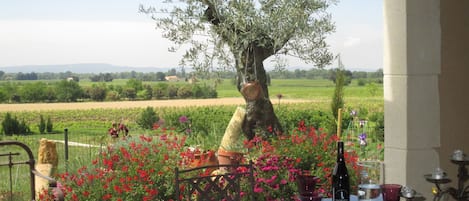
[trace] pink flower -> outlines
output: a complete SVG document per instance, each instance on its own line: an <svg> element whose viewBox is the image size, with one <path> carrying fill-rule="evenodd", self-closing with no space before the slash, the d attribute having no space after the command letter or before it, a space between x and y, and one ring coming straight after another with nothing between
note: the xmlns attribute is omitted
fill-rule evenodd
<svg viewBox="0 0 469 201"><path fill-rule="evenodd" d="M179 117L179 122L182 123L186 123L188 121L188 117L186 116L183 116Z"/></svg>
<svg viewBox="0 0 469 201"><path fill-rule="evenodd" d="M256 193L260 193L263 192L263 188L260 187L256 185L254 189L255 194Z"/></svg>

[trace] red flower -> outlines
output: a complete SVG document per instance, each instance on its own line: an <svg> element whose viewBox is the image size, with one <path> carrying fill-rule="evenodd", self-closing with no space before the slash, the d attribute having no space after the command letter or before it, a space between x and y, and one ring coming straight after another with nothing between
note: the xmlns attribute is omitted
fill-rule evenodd
<svg viewBox="0 0 469 201"><path fill-rule="evenodd" d="M102 200L110 200L112 197L112 195L110 194L105 194L102 198Z"/></svg>

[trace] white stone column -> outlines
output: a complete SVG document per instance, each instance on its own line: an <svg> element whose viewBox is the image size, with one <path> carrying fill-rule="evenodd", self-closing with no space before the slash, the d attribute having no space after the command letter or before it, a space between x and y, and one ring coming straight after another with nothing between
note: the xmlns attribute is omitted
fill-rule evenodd
<svg viewBox="0 0 469 201"><path fill-rule="evenodd" d="M440 145L440 120L438 82L438 78L440 71L440 58L441 38L439 10L439 0L384 0L384 90L385 112L385 182L407 185L415 189L428 199L432 199L431 190L432 185L424 180L424 174L429 173L435 168L439 166L439 160L438 149Z"/></svg>

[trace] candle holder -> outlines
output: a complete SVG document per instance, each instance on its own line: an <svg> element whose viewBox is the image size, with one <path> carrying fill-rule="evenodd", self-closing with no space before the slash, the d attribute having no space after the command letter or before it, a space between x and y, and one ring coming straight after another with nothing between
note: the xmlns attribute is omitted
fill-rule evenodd
<svg viewBox="0 0 469 201"><path fill-rule="evenodd" d="M466 167L469 163L469 159L460 150L456 150L452 156L451 162L458 166L458 176L457 174L458 182L458 188L450 187L443 189L442 190L441 185L451 182L451 179L449 179L444 171L439 168L435 169L435 170L432 174L428 174L424 175L425 179L429 182L435 184L436 189L433 190L434 197L434 201L440 201L444 195L449 195L453 198L458 201L469 201L469 186L464 186L465 182L469 179L468 171Z"/></svg>
<svg viewBox="0 0 469 201"><path fill-rule="evenodd" d="M409 201L413 200L416 196L416 191L410 187L408 186L404 186L401 188L400 197L406 198L405 199L408 201Z"/></svg>

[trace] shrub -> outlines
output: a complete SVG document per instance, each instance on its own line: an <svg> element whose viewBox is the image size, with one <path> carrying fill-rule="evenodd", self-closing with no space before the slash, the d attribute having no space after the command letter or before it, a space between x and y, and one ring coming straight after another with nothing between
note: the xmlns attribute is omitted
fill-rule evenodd
<svg viewBox="0 0 469 201"><path fill-rule="evenodd" d="M140 115L137 120L137 124L144 129L152 129L154 123L158 122L159 118L156 113L152 107L148 106Z"/></svg>
<svg viewBox="0 0 469 201"><path fill-rule="evenodd" d="M189 98L193 96L192 87L191 85L184 85L180 87L179 88L177 91L177 96L180 98Z"/></svg>
<svg viewBox="0 0 469 201"><path fill-rule="evenodd" d="M50 117L49 116L46 122L46 130L48 133L52 133L53 131L53 125L52 121Z"/></svg>
<svg viewBox="0 0 469 201"><path fill-rule="evenodd" d="M106 100L112 101L116 101L120 99L119 94L117 91L109 91L106 95Z"/></svg>
<svg viewBox="0 0 469 201"><path fill-rule="evenodd" d="M137 96L137 91L133 88L128 88L130 87L126 88L125 88L122 93L124 97L128 98L130 100L134 100Z"/></svg>
<svg viewBox="0 0 469 201"><path fill-rule="evenodd" d="M185 137L179 137L170 133L157 133L156 135L148 136L142 136L119 142L111 146L88 166L84 166L76 172L69 172L60 175L60 187L65 195L65 200L170 200L174 199L174 168L187 166L182 156L185 151ZM42 192L38 200L45 200L51 197L52 192Z"/></svg>
<svg viewBox="0 0 469 201"><path fill-rule="evenodd" d="M153 97L155 97L155 99L161 99L168 95L168 84L164 83L158 83L157 85L153 87Z"/></svg>
<svg viewBox="0 0 469 201"><path fill-rule="evenodd" d="M169 85L167 89L168 97L168 98L172 99L170 98L173 98L177 97L178 92L178 88L177 86L173 84L174 85Z"/></svg>
<svg viewBox="0 0 469 201"><path fill-rule="evenodd" d="M144 90L143 88L144 93L144 97L142 97L146 100L151 100L153 96L153 88L149 85L144 85Z"/></svg>
<svg viewBox="0 0 469 201"><path fill-rule="evenodd" d="M196 85L193 85L192 89L192 93L194 98L204 98L204 90L200 85L194 84Z"/></svg>
<svg viewBox="0 0 469 201"><path fill-rule="evenodd" d="M360 86L365 86L367 82L365 81L367 80L360 78L362 79L358 79L357 85Z"/></svg>
<svg viewBox="0 0 469 201"><path fill-rule="evenodd" d="M10 136L14 134L16 129L17 131L18 129L18 125L19 123L16 118L12 118L12 117L10 113L6 113L6 114L3 121L2 122L3 133L6 135Z"/></svg>
<svg viewBox="0 0 469 201"><path fill-rule="evenodd" d="M218 96L216 89L213 87L204 85L202 88L203 94L203 98L217 98L217 94Z"/></svg>
<svg viewBox="0 0 469 201"><path fill-rule="evenodd" d="M40 115L40 121L38 125L39 132L42 134L44 134L46 129L46 122L43 116L44 115Z"/></svg>
<svg viewBox="0 0 469 201"><path fill-rule="evenodd" d="M27 134L31 132L29 127L26 123L24 119L21 122L17 120L17 117L12 117L10 113L6 113L6 114L3 121L2 120L3 133L6 135L10 136L14 134Z"/></svg>
<svg viewBox="0 0 469 201"><path fill-rule="evenodd" d="M376 134L378 142L379 141L384 141L384 112L375 112L377 113L373 113L370 117L370 121L376 122L375 123L374 130Z"/></svg>

